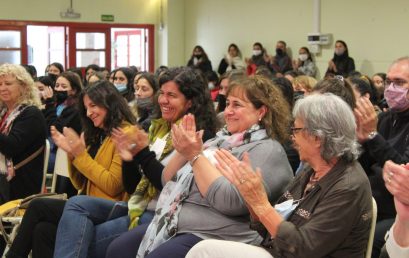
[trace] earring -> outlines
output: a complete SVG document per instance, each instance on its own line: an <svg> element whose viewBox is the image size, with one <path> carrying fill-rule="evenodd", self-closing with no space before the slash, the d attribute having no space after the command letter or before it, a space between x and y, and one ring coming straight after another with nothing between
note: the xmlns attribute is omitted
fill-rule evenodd
<svg viewBox="0 0 409 258"><path fill-rule="evenodd" d="M260 123L262 119L262 118L261 116L258 120Z"/></svg>

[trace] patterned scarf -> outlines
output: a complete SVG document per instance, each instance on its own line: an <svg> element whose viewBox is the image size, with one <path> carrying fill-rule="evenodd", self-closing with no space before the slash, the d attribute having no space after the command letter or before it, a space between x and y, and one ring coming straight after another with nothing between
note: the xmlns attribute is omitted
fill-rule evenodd
<svg viewBox="0 0 409 258"><path fill-rule="evenodd" d="M0 111L1 124L0 125L0 133L6 135L8 135L10 132L14 121L28 106L24 104L19 104L6 118L7 111L6 107ZM13 162L11 158L6 158L1 152L0 155L0 174L5 175L6 175L7 181L9 181L15 176L15 172L13 168Z"/></svg>
<svg viewBox="0 0 409 258"><path fill-rule="evenodd" d="M137 226L140 217L145 210L148 204L157 194L157 190L149 181L147 177L144 174L137 186L135 191L130 198L128 202L128 214L130 218L130 223L129 230ZM169 133L171 128L168 122L161 118L161 119L152 120L151 126L149 132L149 137L150 143L154 143L158 139L162 138L166 136L166 144L162 153L159 159L161 161L169 154L173 151L173 147L171 138ZM179 124L179 121L175 122Z"/></svg>
<svg viewBox="0 0 409 258"><path fill-rule="evenodd" d="M137 258L143 258L158 246L175 236L177 233L178 216L182 208L183 202L189 195L189 191L194 178L192 168L188 162L177 172L176 177L167 183L162 190L157 205L154 217L147 230L138 250ZM216 134L216 137L208 141L204 145L204 155L209 158L208 153L215 153L207 151L211 149L215 150L220 148L232 150L232 148L247 144L251 142L267 139L266 129L261 129L258 123L244 132L234 134L230 134L225 127Z"/></svg>

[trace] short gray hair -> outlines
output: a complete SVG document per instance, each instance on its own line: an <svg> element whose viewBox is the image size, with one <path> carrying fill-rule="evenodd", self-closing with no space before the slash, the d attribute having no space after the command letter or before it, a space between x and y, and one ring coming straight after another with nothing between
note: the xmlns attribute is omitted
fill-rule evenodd
<svg viewBox="0 0 409 258"><path fill-rule="evenodd" d="M313 94L297 101L293 110L293 116L303 121L305 130L310 134L319 137L322 143L320 153L322 158L328 163L333 157L343 158L350 162L357 159L359 155L359 145L356 139L356 125L354 116L352 111L346 102L336 95L329 93L323 94Z"/></svg>

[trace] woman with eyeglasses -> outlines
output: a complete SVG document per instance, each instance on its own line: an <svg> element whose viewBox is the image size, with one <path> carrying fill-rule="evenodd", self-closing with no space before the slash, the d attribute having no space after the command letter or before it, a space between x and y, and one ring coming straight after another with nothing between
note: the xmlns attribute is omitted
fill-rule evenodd
<svg viewBox="0 0 409 258"><path fill-rule="evenodd" d="M252 218L251 228L256 229L263 238L259 247L241 243L217 240L202 241L191 249L186 258L220 257L233 258L256 257L260 258L295 257L299 258L322 257L355 258L364 257L369 235L372 213L371 191L369 181L357 160L359 152L355 134L356 125L352 109L340 98L332 94L313 94L297 101L293 110L294 122L292 132L294 144L300 155L300 159L308 164L302 173L298 174L275 205L269 202L259 168L254 171L247 156L242 163L225 150L218 151L216 155L220 170L237 188L250 211Z"/></svg>

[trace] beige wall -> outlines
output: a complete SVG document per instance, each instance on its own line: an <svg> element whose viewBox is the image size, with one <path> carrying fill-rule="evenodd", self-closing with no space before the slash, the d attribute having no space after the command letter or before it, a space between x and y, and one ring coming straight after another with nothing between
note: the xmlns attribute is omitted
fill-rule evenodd
<svg viewBox="0 0 409 258"><path fill-rule="evenodd" d="M300 46L307 45L306 35L313 30L313 0L256 0L252 1L244 0L162 0L164 8L163 17L164 28L159 31L161 0L73 0L74 10L81 13L81 20L69 20L61 19L59 13L66 10L70 4L70 0L1 0L0 19L46 21L100 22L100 14L115 14L115 23L148 24L155 24L155 65L185 65L195 44L200 44L206 49L215 70L228 45L233 42L238 44L244 56L250 56L253 42L259 41L266 47L269 53L273 53L276 41L282 39L286 41L295 57ZM405 0L321 0L321 32L332 33L334 39L343 39L348 43L351 56L355 59L356 68L369 75L379 71L385 71L393 59L408 54L409 36L406 31L408 23L409 1ZM333 44L323 48L321 54L315 57L320 71L320 77L325 72L328 61L333 55Z"/></svg>
<svg viewBox="0 0 409 258"><path fill-rule="evenodd" d="M186 18L185 47L185 60L189 58L194 45L199 44L204 47L211 59L214 69L217 69L218 64L225 52L229 43L234 42L238 44L244 56L250 56L252 45L255 41L261 42L271 54L274 50L276 41L281 39L285 40L296 57L299 47L307 45L306 34L313 31L313 0L259 0L255 1L239 0L187 0L185 8ZM332 33L335 39L342 39L348 43L350 55L355 59L356 68L364 73L371 75L376 72L385 71L393 59L401 56L408 55L409 35L406 28L409 22L409 1L405 0L343 0L321 0L321 32ZM323 48L321 54L316 57L321 77L325 72L328 62L333 54L333 45Z"/></svg>

